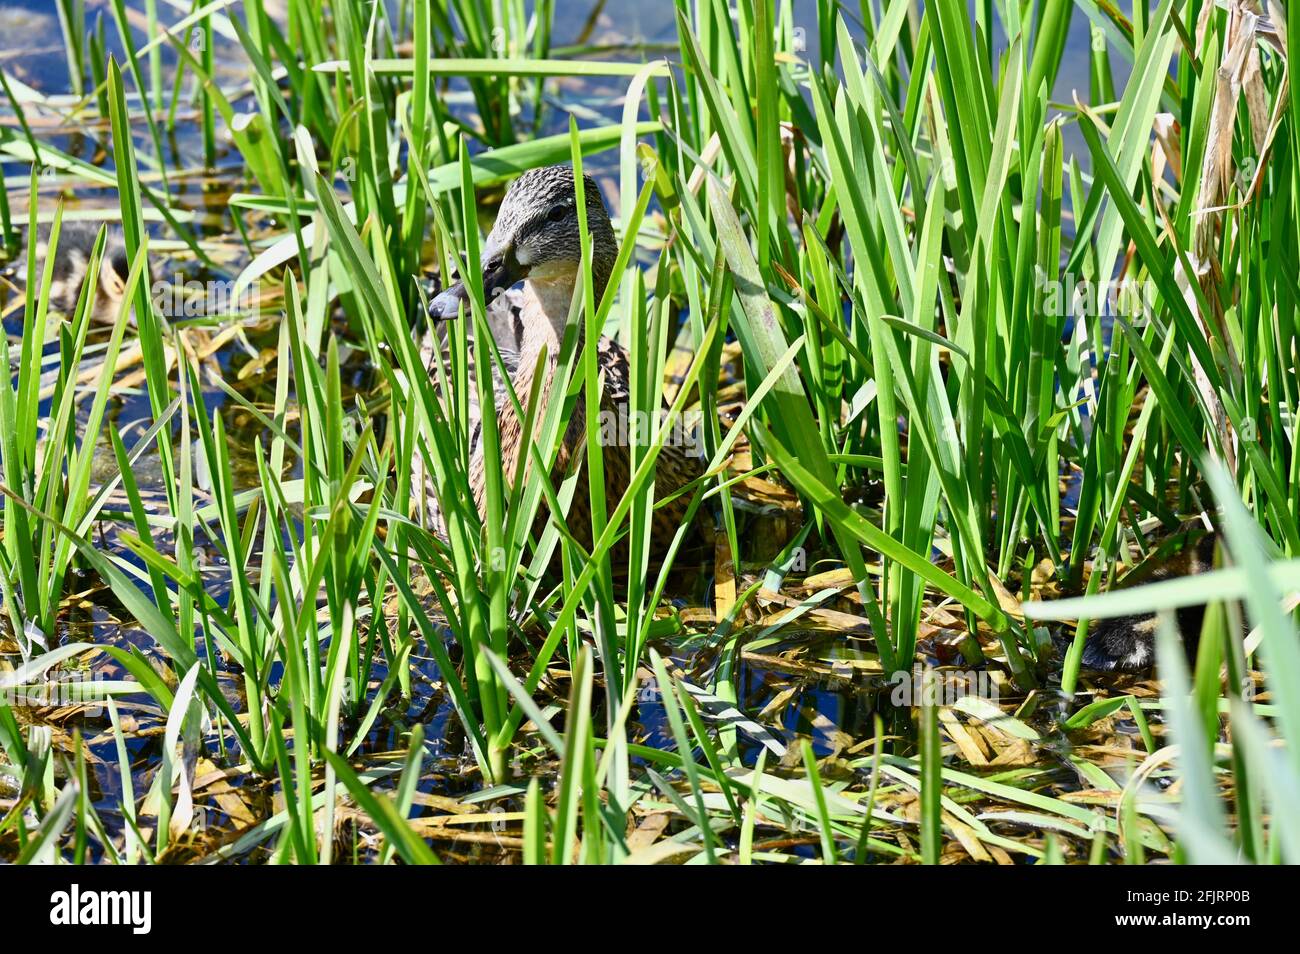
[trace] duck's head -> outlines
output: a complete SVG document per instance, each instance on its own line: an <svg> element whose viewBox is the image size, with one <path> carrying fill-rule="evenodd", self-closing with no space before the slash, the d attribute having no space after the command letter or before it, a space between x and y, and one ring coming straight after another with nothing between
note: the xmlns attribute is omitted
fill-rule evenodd
<svg viewBox="0 0 1300 954"><path fill-rule="evenodd" d="M559 165L527 171L514 181L502 202L494 226L485 242L480 259L486 300L526 279L547 297L561 297L567 302L578 280L582 259L580 225L575 202L574 175L571 166ZM596 295L602 294L617 254L617 241L599 189L592 177L583 176L587 227L591 238L593 282ZM435 297L428 308L433 319L454 318L468 295L462 283L454 284Z"/></svg>

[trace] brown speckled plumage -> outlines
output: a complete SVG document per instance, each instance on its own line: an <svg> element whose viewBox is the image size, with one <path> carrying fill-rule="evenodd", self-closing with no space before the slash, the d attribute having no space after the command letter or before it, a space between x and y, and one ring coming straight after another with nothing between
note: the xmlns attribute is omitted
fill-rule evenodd
<svg viewBox="0 0 1300 954"><path fill-rule="evenodd" d="M89 261L99 230L99 224L79 221L64 221L61 226L51 274L50 289L50 308L68 315L73 314L88 271ZM119 231L110 228L107 233L91 315L94 321L110 323L116 318L129 269L125 246ZM42 274L49 251L50 225L40 225L35 233L37 275ZM11 270L17 274L25 274L25 251L11 264Z"/></svg>
<svg viewBox="0 0 1300 954"><path fill-rule="evenodd" d="M572 297L579 280L581 253L572 171L567 165L527 171L509 189L484 248L485 288L490 297L496 286L509 288L516 276L526 277L522 291L507 291L489 304L488 322L521 402L528 400L539 353L547 351L536 417L539 421L553 395L557 363ZM604 292L617 252L617 241L597 185L585 176L585 201L592 246L592 279L597 298ZM617 421L627 421L630 377L627 351L616 342L603 336L598 343L598 362L604 383L600 408ZM703 463L685 448L667 443L656 460L655 498L663 499L702 473ZM522 427L499 381L496 388L496 409L506 487L518 477ZM551 479L557 488L579 455L586 438L585 406L580 395L562 436ZM611 513L626 489L631 475L628 449L620 440L605 444L603 459L607 503ZM681 496L654 511L651 547L662 553L683 521L690 494ZM566 524L585 548L591 546L587 467L583 464ZM471 484L476 506L484 512L485 477L477 417L471 421ZM452 318L466 295L458 285L440 295L430 308L434 318ZM437 512L437 501L431 486L424 486L430 513ZM425 348L428 357L437 336L431 334Z"/></svg>

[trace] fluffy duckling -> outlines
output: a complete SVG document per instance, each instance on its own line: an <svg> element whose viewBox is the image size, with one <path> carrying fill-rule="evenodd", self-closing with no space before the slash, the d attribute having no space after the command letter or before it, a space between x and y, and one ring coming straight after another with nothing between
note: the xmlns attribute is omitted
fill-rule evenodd
<svg viewBox="0 0 1300 954"><path fill-rule="evenodd" d="M88 273L90 259L99 231L99 225L91 222L65 221L61 224L51 276L50 309L72 316ZM92 303L92 321L111 323L115 318L124 293L130 265L124 240L119 230L109 229L99 270L97 296ZM36 232L36 247L37 275L42 275L49 250L51 229L50 225L39 225ZM21 274L25 271L26 254L20 254L9 268Z"/></svg>
<svg viewBox="0 0 1300 954"><path fill-rule="evenodd" d="M1139 673L1149 670L1155 662L1155 639L1157 620L1151 613L1098 620L1093 623L1086 641L1082 659L1084 666L1094 670ZM1201 573L1213 568L1217 533L1198 533L1194 540L1189 540L1181 551L1168 560L1139 568L1124 579L1123 587ZM1182 607L1175 615L1189 659L1194 658L1204 618L1204 605Z"/></svg>

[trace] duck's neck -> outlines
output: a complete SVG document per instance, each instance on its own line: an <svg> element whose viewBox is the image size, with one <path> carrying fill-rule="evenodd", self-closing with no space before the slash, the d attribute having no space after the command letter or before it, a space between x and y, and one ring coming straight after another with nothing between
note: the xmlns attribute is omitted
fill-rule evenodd
<svg viewBox="0 0 1300 954"><path fill-rule="evenodd" d="M576 277L568 276L563 278L548 280L528 280L525 289L530 313L523 316L526 332L534 345L534 353L544 345L552 357L557 356L563 340L574 293L576 289Z"/></svg>
<svg viewBox="0 0 1300 954"><path fill-rule="evenodd" d="M523 318L525 340L520 355L534 359L544 345L551 359L557 358L561 349L578 280L578 274L570 274L559 277L546 279L531 279L526 282L526 311ZM608 280L608 270L596 266L593 276L593 294L598 302L603 294ZM578 320L579 341L582 340L584 321L580 313Z"/></svg>

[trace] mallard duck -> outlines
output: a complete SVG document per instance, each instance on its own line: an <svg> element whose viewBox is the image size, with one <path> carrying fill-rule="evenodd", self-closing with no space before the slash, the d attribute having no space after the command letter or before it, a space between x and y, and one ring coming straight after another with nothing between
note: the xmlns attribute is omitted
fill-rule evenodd
<svg viewBox="0 0 1300 954"><path fill-rule="evenodd" d="M541 420L547 403L555 397L554 378L574 292L580 280L582 255L572 168L565 165L525 171L509 188L481 254L484 290L489 300L488 323L520 401L528 401L539 353L546 351L536 419ZM609 282L617 254L617 240L599 188L590 176L583 176L594 294L598 300ZM617 342L602 336L598 343L598 360L604 383L601 410L616 415L611 420L628 421L629 367L627 351ZM703 462L687 447L667 443L656 460L655 497L666 498L703 473ZM522 427L500 381L494 390L506 487L519 475ZM603 461L608 507L612 510L625 491L630 477L627 445L615 442L605 445ZM585 440L585 410L581 396L563 434L552 477L557 488ZM690 495L684 494L654 510L651 550L664 551L685 518ZM589 496L584 465L567 519L567 527L584 546L590 546ZM469 304L464 283L453 284L432 299L428 314L436 322L454 318ZM484 513L484 463L476 409L472 411L470 479L476 505ZM429 513L437 513L437 500L430 482L414 491L427 497Z"/></svg>
<svg viewBox="0 0 1300 954"><path fill-rule="evenodd" d="M51 275L50 308L69 316L73 314L88 272L89 262L99 231L99 224L65 220L61 225ZM97 298L92 304L92 321L111 323L117 315L129 272L129 263L125 243L120 232L109 228L99 269ZM48 254L51 229L49 225L39 225L35 235L37 276L42 275ZM20 255L10 268L20 274L25 271L25 256Z"/></svg>

